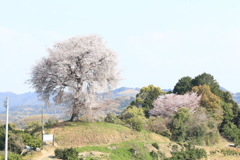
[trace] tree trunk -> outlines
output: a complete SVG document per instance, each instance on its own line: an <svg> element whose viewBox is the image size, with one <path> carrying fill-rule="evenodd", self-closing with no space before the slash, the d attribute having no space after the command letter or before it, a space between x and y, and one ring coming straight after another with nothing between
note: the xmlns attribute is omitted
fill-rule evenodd
<svg viewBox="0 0 240 160"><path fill-rule="evenodd" d="M74 122L78 121L79 117L78 119L78 114L72 114L72 116L70 120L72 122Z"/></svg>
<svg viewBox="0 0 240 160"><path fill-rule="evenodd" d="M73 106L72 111L72 116L70 120L71 122L75 122L78 121L79 117L78 118L79 112L79 106L77 105L79 102L77 98L74 98Z"/></svg>

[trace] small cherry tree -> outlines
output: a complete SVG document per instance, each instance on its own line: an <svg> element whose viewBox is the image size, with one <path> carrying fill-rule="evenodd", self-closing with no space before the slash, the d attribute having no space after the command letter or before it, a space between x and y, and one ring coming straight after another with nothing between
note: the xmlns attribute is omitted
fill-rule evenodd
<svg viewBox="0 0 240 160"><path fill-rule="evenodd" d="M167 116L167 117L171 116L177 112L179 108L186 107L184 108L189 108L190 112L193 112L195 108L199 106L201 98L201 94L199 97L198 94L195 92L189 92L183 95L171 94L160 95L153 103L154 108L149 111L149 114L155 116L161 116L159 115Z"/></svg>

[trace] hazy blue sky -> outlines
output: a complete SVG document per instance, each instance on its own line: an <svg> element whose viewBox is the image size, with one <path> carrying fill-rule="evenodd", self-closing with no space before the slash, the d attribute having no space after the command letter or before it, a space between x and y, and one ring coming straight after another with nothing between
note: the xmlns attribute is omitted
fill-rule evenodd
<svg viewBox="0 0 240 160"><path fill-rule="evenodd" d="M79 35L96 34L101 35L110 47L119 53L119 67L123 69L122 76L124 79L119 86L132 87L142 87L151 84L166 89L173 88L179 79L185 76L194 77L205 72L213 75L220 85L232 92L240 92L240 67L239 63L240 59L240 0L203 0L199 1L187 0L120 0L51 0L7 0L0 0L0 52L1 56L0 61L1 66L0 71L1 77L0 92L11 91L17 93L21 93L33 91L28 85L23 83L29 78L28 73L37 60L47 55L46 48L51 46L54 42Z"/></svg>

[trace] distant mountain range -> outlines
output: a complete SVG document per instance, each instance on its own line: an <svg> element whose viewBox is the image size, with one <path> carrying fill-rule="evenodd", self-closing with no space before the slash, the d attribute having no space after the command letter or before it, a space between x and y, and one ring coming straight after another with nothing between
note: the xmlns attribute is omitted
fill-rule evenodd
<svg viewBox="0 0 240 160"><path fill-rule="evenodd" d="M66 107L62 105L56 105L52 104L51 106L47 106L38 98L36 93L29 92L27 93L21 94L17 94L10 92L0 92L0 103L2 102L2 105L0 104L0 123L6 122L5 121L5 109L3 106L6 97L9 97L9 121L11 122L15 122L25 118L26 117L31 116L38 115L42 114L42 108L44 108L44 115L55 116L61 117L63 118L67 116L67 107ZM108 95L106 95L108 99L113 99L118 106L117 110L115 110L116 113L120 113L123 109L130 104L130 102L134 100L136 95L139 91L141 89L135 88L131 88L123 87L117 89L113 91Z"/></svg>
<svg viewBox="0 0 240 160"><path fill-rule="evenodd" d="M43 102L39 100L36 93L30 92L21 94L17 94L10 92L0 92L0 105L3 104L6 99L7 96L9 99L9 105L10 107L22 105L35 105L44 104ZM6 110L2 107L0 107L0 111Z"/></svg>
<svg viewBox="0 0 240 160"><path fill-rule="evenodd" d="M8 96L9 100L9 104L10 108L12 107L19 106L23 106L40 105L44 105L44 102L39 99L36 93L32 92L25 93L21 94L16 94L12 92L0 92L0 106L2 105L3 106L4 102ZM118 97L125 96L130 96L135 97L135 96L139 91L141 89L137 88L132 88L122 87L112 91L112 92L109 96L110 99L114 99ZM0 111L0 112L6 109L3 108L3 107L0 107Z"/></svg>
<svg viewBox="0 0 240 160"><path fill-rule="evenodd" d="M0 106L1 106L1 102L3 106L6 97L9 97L9 104L10 108L12 107L19 106L23 106L40 105L44 105L44 102L43 102L38 98L36 93L32 92L25 93L21 94L17 94L10 92L0 92ZM124 96L132 97L136 97L135 96L138 92L139 94L140 88L134 88L123 87L113 90L109 97L111 99L113 99ZM234 99L239 105L240 103L240 93L232 93ZM1 107L0 108L0 112L5 110L5 108L4 107ZM161 89L166 92L168 91L171 91L171 89ZM220 88L225 91L227 90L222 87Z"/></svg>
<svg viewBox="0 0 240 160"><path fill-rule="evenodd" d="M17 122L22 119L29 116L33 116L42 114L42 108L44 108L44 113L45 115L61 117L61 119L70 118L66 113L66 107L62 105L56 105L52 104L52 105L48 107L40 100L38 98L36 93L30 92L22 94L17 94L10 92L0 92L0 123L3 123L5 120L5 109L3 106L6 97L9 97L9 121L12 122ZM111 94L109 94L107 98L115 101L115 103L119 104L118 109L114 112L119 113L127 107L135 98L136 94L138 94L140 90L140 88L134 88L123 87L113 90ZM232 93L234 99L239 105L240 103L240 93ZM161 89L166 92L171 91L171 89ZM223 87L221 89L226 91Z"/></svg>

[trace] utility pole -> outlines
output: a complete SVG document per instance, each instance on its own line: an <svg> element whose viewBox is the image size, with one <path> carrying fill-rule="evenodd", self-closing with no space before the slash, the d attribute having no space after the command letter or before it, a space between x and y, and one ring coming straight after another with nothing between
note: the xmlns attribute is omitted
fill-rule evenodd
<svg viewBox="0 0 240 160"><path fill-rule="evenodd" d="M43 117L44 109L42 105L42 147L43 149L43 144L44 130L44 122Z"/></svg>
<svg viewBox="0 0 240 160"><path fill-rule="evenodd" d="M9 159L8 158L8 114L9 102L9 98L7 97L5 102L6 112L6 124L5 129L6 127L5 140L5 160Z"/></svg>

